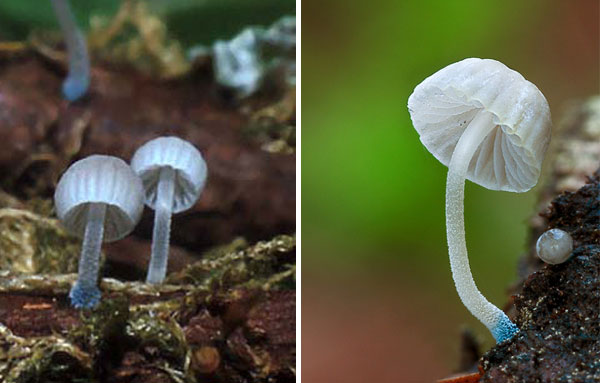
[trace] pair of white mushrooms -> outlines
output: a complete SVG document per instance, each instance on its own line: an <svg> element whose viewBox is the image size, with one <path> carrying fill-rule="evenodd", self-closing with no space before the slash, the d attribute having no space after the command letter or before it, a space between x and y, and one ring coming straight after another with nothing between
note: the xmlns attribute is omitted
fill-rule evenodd
<svg viewBox="0 0 600 383"><path fill-rule="evenodd" d="M477 289L470 270L465 238L463 205L465 178L489 189L524 193L535 185L539 177L541 165L550 140L551 120L548 103L536 86L500 62L488 59L469 58L443 68L418 85L408 100L408 107L413 123L425 147L441 162L448 167L446 195L446 214L447 236L452 274L460 298L471 313L487 326L498 343L508 339L518 332L518 328L503 311L489 302Z"/></svg>
<svg viewBox="0 0 600 383"><path fill-rule="evenodd" d="M102 242L115 241L128 235L141 219L144 203L155 210L155 216L151 256L147 277L148 283L161 283L166 276L169 246L171 215L188 209L196 202L204 187L207 175L206 164L200 152L190 143L176 137L159 137L146 143L137 150L129 165L119 158L103 155L92 155L76 162L67 169L59 181L54 196L57 215L67 230L83 239L77 280L69 295L73 306L80 308L92 308L100 301L101 293L97 286L100 254Z"/></svg>

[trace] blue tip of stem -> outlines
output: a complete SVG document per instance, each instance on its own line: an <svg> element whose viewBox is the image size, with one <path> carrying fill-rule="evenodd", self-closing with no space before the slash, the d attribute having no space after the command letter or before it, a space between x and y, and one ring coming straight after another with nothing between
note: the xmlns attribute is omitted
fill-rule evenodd
<svg viewBox="0 0 600 383"><path fill-rule="evenodd" d="M90 309L96 306L99 302L101 297L101 293L97 286L82 286L77 282L72 288L69 294L72 306L79 309Z"/></svg>
<svg viewBox="0 0 600 383"><path fill-rule="evenodd" d="M500 318L495 328L491 330L492 334L498 343L511 339L519 330L517 326L504 314Z"/></svg>
<svg viewBox="0 0 600 383"><path fill-rule="evenodd" d="M65 99L71 102L78 100L80 98L87 92L90 82L89 78L78 77L72 76L68 76L63 83L62 88L63 95Z"/></svg>

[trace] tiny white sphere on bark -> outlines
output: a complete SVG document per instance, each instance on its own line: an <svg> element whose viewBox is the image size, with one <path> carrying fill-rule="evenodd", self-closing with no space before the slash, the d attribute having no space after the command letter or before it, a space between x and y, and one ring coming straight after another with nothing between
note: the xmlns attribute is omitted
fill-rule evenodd
<svg viewBox="0 0 600 383"><path fill-rule="evenodd" d="M545 262L551 264L559 264L565 262L571 255L573 248L573 240L570 234L563 230L555 228L543 233L538 239L536 246L536 250L537 256Z"/></svg>

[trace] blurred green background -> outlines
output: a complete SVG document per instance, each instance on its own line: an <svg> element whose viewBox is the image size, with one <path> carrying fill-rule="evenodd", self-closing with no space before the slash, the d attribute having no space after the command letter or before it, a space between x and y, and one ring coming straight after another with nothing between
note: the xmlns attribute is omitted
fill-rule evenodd
<svg viewBox="0 0 600 383"><path fill-rule="evenodd" d="M559 0L459 1L390 0L360 2L303 0L302 6L302 160L303 376L312 382L341 381L430 381L448 374L458 365L459 329L467 323L484 342L484 350L492 346L492 338L460 303L451 279L445 237L444 196L447 169L422 146L410 120L406 105L408 96L419 82L442 67L467 57L494 58L510 66L539 87L548 99L556 126L568 101L599 93L599 4L598 0L564 1ZM506 288L515 280L517 260L526 250L527 220L534 212L536 189L525 194L490 191L466 182L466 234L472 269L477 285L492 302L502 307L507 301ZM334 364L343 367L333 373Z"/></svg>
<svg viewBox="0 0 600 383"><path fill-rule="evenodd" d="M177 39L185 45L208 44L219 38L231 38L245 27L253 25L268 25L285 15L295 15L295 0L146 0L150 10L163 18L167 24L170 36ZM49 0L40 1L2 0L0 4L0 40L23 40L33 28L56 28L57 23ZM115 13L123 0L87 0L85 1L71 1L71 6L81 26L87 28L91 15L109 16Z"/></svg>

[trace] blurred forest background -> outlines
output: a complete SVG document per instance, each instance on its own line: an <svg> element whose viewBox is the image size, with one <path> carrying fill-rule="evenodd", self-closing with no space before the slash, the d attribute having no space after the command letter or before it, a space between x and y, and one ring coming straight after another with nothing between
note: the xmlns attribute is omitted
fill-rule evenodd
<svg viewBox="0 0 600 383"><path fill-rule="evenodd" d="M212 43L216 38L223 39L230 38L247 26L258 25L268 26L282 16L295 14L295 0L144 0L151 12L166 22L170 36L186 46ZM3 0L0 4L0 40L20 40L26 38L32 29L57 28L57 23L49 1ZM85 1L71 1L71 7L81 27L85 29L89 26L91 16L100 17L110 17L117 12L122 0L87 0Z"/></svg>
<svg viewBox="0 0 600 383"><path fill-rule="evenodd" d="M450 374L458 364L459 334L464 325L473 329L486 350L494 344L490 334L467 312L456 294L450 274L445 235L444 196L447 169L423 148L411 123L406 105L408 97L416 85L440 68L467 57L496 58L538 86L550 103L555 130L568 103L600 92L600 13L598 0L564 1L559 0L459 1L382 0L359 2L304 0L302 6L303 105L302 153L303 337L303 372L306 382L430 382ZM535 209L536 189L525 194L490 191L466 182L466 225L467 241L474 278L484 295L501 308L507 301L506 288L515 281L517 258L526 251L528 221Z"/></svg>

